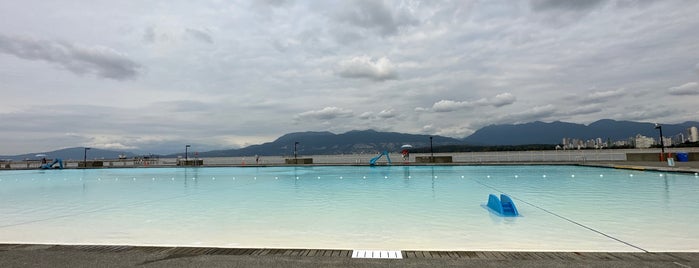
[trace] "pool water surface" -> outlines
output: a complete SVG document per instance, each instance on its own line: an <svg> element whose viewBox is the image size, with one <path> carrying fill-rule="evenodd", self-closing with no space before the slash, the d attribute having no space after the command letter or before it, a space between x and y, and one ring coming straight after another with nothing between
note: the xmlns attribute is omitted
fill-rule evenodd
<svg viewBox="0 0 699 268"><path fill-rule="evenodd" d="M572 166L349 166L99 169L77 170L29 170L0 172L0 243L34 243L289 248L433 250L596 251L699 251L699 178L693 175ZM512 197L521 216L502 218L483 207L491 194L506 193Z"/></svg>

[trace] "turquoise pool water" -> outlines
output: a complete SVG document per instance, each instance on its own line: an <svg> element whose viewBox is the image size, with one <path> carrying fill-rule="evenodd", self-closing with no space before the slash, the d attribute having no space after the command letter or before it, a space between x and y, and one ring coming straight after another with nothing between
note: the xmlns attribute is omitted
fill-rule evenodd
<svg viewBox="0 0 699 268"><path fill-rule="evenodd" d="M586 251L699 251L699 178L691 174L677 174L569 166L397 166L389 167L333 166L310 167L178 168L0 171L0 243L122 244L129 245L367 249L394 249ZM489 194L502 192L512 196L522 217L502 218L483 208Z"/></svg>

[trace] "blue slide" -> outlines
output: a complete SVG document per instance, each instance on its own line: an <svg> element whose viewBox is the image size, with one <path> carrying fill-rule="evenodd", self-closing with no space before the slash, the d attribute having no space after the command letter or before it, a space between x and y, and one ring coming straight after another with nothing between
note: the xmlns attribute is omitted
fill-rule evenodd
<svg viewBox="0 0 699 268"><path fill-rule="evenodd" d="M48 164L44 164L39 168L44 169L52 169L54 168L63 169L63 163L62 159L58 158L52 162ZM55 166L56 165L58 166Z"/></svg>
<svg viewBox="0 0 699 268"><path fill-rule="evenodd" d="M391 162L388 151L384 151L377 156L373 158L369 161L370 165L375 165L378 160L383 156L385 155L388 161L388 164L391 164Z"/></svg>
<svg viewBox="0 0 699 268"><path fill-rule="evenodd" d="M500 216L507 217L514 217L519 216L518 211L514 203L509 196L505 195L506 194L501 194L500 198L493 194L489 194L489 199L486 207Z"/></svg>

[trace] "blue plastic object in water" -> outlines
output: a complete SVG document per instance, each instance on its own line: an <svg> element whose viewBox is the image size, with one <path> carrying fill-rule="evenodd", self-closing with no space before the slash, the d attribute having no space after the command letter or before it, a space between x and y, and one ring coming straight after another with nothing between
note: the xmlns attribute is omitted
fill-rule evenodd
<svg viewBox="0 0 699 268"><path fill-rule="evenodd" d="M63 163L62 159L58 158L57 157L54 161L49 164L45 164L40 167L42 169L50 169L54 168L63 169ZM57 164L59 165L56 167L53 166Z"/></svg>
<svg viewBox="0 0 699 268"><path fill-rule="evenodd" d="M510 217L518 216L519 214L514 203L508 195L502 194L500 198L493 194L490 194L487 206L489 208L501 216Z"/></svg>
<svg viewBox="0 0 699 268"><path fill-rule="evenodd" d="M375 165L378 159L385 155L388 161L388 164L391 164L391 162L388 151L383 151L382 153L377 156L373 158L369 161L370 165Z"/></svg>

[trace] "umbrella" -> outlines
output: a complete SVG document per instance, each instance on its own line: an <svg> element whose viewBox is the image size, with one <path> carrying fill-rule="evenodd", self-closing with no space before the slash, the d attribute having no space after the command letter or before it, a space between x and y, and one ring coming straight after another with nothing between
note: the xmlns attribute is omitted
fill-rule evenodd
<svg viewBox="0 0 699 268"><path fill-rule="evenodd" d="M407 144L403 145L400 147L404 149L411 148L414 146Z"/></svg>

